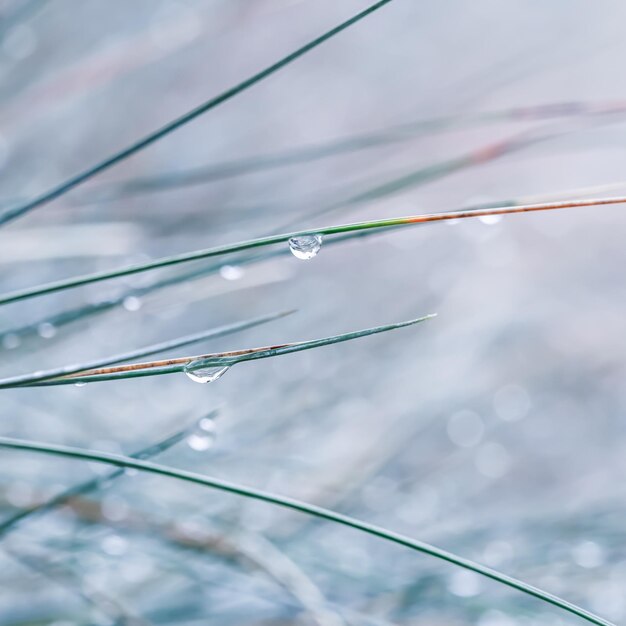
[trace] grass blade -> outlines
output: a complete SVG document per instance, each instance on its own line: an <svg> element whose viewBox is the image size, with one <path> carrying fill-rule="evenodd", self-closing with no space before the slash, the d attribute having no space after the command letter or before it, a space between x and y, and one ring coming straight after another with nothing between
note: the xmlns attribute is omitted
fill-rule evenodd
<svg viewBox="0 0 626 626"><path fill-rule="evenodd" d="M329 157L409 140L418 135L505 121L527 121L565 117L612 115L623 113L626 107L622 102L598 104L579 102L563 102L466 115L442 117L395 125L378 131L337 139L323 144L309 145L273 154L262 155L181 170L168 172L102 184L81 195L78 204L87 204L92 202L113 201L159 191L199 185L258 172L315 161Z"/></svg>
<svg viewBox="0 0 626 626"><path fill-rule="evenodd" d="M25 325L4 330L0 334L0 345L7 336L21 338L37 333L41 323L48 323L57 328L110 310L122 305L127 297L140 297L188 281L202 278L214 274L219 271L223 264L219 263L166 277L145 286L131 288L117 296L87 304L83 304ZM600 193L615 193L619 190L623 190L625 182L564 190L547 194L541 194L491 202L465 207L469 209L517 206L578 198L585 195L596 195ZM241 256L235 260L235 265L248 265L278 256L291 254L287 248L282 249L264 250L253 255ZM393 227L381 232L375 230L347 233L331 238L323 245L327 247L355 239L388 233Z"/></svg>
<svg viewBox="0 0 626 626"><path fill-rule="evenodd" d="M159 375L215 367L230 367L238 363L284 355L352 340L409 326L431 319L434 315L430 314L413 320L355 331L314 340L227 352L182 357L178 358L131 364L85 371L60 378L38 382L29 385L22 383L17 385L5 384L4 388L16 387L45 386L95 382ZM193 362L194 366L190 369L188 365Z"/></svg>
<svg viewBox="0 0 626 626"><path fill-rule="evenodd" d="M125 361L150 355L199 342L206 339L220 337L272 321L293 313L295 311L285 311L219 327L198 333L155 344L127 352L81 364L72 365L54 369L0 379L0 389L8 388L41 382L61 376L65 376L86 370L90 370Z"/></svg>
<svg viewBox="0 0 626 626"><path fill-rule="evenodd" d="M0 446L8 449L29 451L79 460L99 462L124 468L129 468L217 489L222 491L275 505L346 526L411 549L468 570L526 594L565 611L598 626L615 626L611 622L561 598L521 581L457 555L434 546L330 510L290 498L223 480L146 461L132 459L121 455L99 452L66 446L27 441L12 438L0 437Z"/></svg>
<svg viewBox="0 0 626 626"><path fill-rule="evenodd" d="M2 305L114 278L126 276L188 262L287 242L290 238L310 234L333 235L359 231L389 229L389 228L449 220L495 215L515 214L519 213L607 205L626 203L626 196L607 198L563 201L550 203L461 210L393 218L303 230L264 237L166 257L145 263L128 266L122 268L70 278L27 289L12 292L0 297L0 305Z"/></svg>
<svg viewBox="0 0 626 626"><path fill-rule="evenodd" d="M105 475L92 479L71 487L54 496L50 499L33 507L19 511L0 523L0 537L8 532L25 519L44 514L62 506L70 500L78 496L83 496L96 491L106 484L125 473L123 469L117 469ZM196 426L197 420L191 424L169 436L130 455L130 458L139 459L149 459L168 450L186 438ZM218 413L216 409L205 416L206 419L214 419Z"/></svg>
<svg viewBox="0 0 626 626"><path fill-rule="evenodd" d="M250 88L323 43L390 2L392 0L380 0L363 11L350 18L254 75L190 111L106 159L69 179L29 201L6 212L0 216L0 226L14 220L39 207L48 203L64 194L96 175L106 170L127 158L142 150L203 114Z"/></svg>

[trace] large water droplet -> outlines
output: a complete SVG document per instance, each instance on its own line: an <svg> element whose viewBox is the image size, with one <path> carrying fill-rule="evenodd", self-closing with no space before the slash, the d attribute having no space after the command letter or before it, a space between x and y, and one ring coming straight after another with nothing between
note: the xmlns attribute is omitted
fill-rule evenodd
<svg viewBox="0 0 626 626"><path fill-rule="evenodd" d="M76 387L82 387L86 385L87 383L83 381L81 381L74 383L75 388Z"/></svg>
<svg viewBox="0 0 626 626"><path fill-rule="evenodd" d="M184 371L189 378L195 382L202 383L208 383L213 382L225 374L231 366L216 366L196 369L192 369L199 364L199 361L192 361L185 366Z"/></svg>
<svg viewBox="0 0 626 626"><path fill-rule="evenodd" d="M305 235L289 238L289 247L293 255L297 258L303 260L309 260L316 256L320 249L322 244L322 235L316 234L312 235Z"/></svg>

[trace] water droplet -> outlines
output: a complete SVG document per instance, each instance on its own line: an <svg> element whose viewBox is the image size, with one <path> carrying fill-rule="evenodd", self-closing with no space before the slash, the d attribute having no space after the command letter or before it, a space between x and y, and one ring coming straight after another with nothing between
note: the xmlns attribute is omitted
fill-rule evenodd
<svg viewBox="0 0 626 626"><path fill-rule="evenodd" d="M223 265L220 269L220 276L226 280L233 281L240 279L243 275L243 270L241 267L232 265Z"/></svg>
<svg viewBox="0 0 626 626"><path fill-rule="evenodd" d="M205 417L198 420L192 433L186 438L187 445L193 450L201 452L205 451L212 447L217 437L216 426L215 420L211 417Z"/></svg>
<svg viewBox="0 0 626 626"><path fill-rule="evenodd" d="M474 572L461 570L454 573L448 580L448 589L451 593L460 597L472 597L478 595L481 590L481 578Z"/></svg>
<svg viewBox="0 0 626 626"><path fill-rule="evenodd" d="M88 383L80 381L82 382L78 382L74 383L74 386L77 387L82 387L86 385Z"/></svg>
<svg viewBox="0 0 626 626"><path fill-rule="evenodd" d="M192 361L185 366L184 371L187 376L188 377L195 382L202 383L208 383L213 382L225 374L231 366L216 366L203 368L193 369L200 361Z"/></svg>
<svg viewBox="0 0 626 626"><path fill-rule="evenodd" d="M130 312L136 311L140 309L142 305L142 301L138 297L132 296L128 296L124 298L122 305L125 309Z"/></svg>
<svg viewBox="0 0 626 626"><path fill-rule="evenodd" d="M514 547L509 543L502 540L495 540L489 543L488 543L483 552L483 561L488 565L492 567L499 567L514 557Z"/></svg>
<svg viewBox="0 0 626 626"><path fill-rule="evenodd" d="M209 449L213 444L214 440L214 436L206 434L193 433L187 437L186 441L188 446L193 450L198 451L205 451Z"/></svg>
<svg viewBox="0 0 626 626"><path fill-rule="evenodd" d="M127 552L128 548L128 543L126 539L117 535L111 535L103 539L101 543L102 550L107 554L113 556L120 556Z"/></svg>
<svg viewBox="0 0 626 626"><path fill-rule="evenodd" d="M198 428L206 433L215 433L216 429L216 424L214 419L210 418L201 418L198 423Z"/></svg>
<svg viewBox="0 0 626 626"><path fill-rule="evenodd" d="M309 260L316 256L320 249L322 244L322 235L315 234L313 235L307 235L292 237L289 241L289 247L293 255L297 258L303 260Z"/></svg>
<svg viewBox="0 0 626 626"><path fill-rule="evenodd" d="M484 224L489 225L494 225L501 221L502 217L502 215L497 215L493 214L495 215L487 215L479 216L479 220Z"/></svg>
<svg viewBox="0 0 626 626"><path fill-rule="evenodd" d="M42 322L44 323L39 324L37 328L37 332L42 338L47 339L54 337L58 331L53 324L46 322Z"/></svg>
<svg viewBox="0 0 626 626"><path fill-rule="evenodd" d="M581 567L590 569L600 567L605 561L605 554L603 548L598 544L592 541L584 541L573 548L572 555L575 562Z"/></svg>

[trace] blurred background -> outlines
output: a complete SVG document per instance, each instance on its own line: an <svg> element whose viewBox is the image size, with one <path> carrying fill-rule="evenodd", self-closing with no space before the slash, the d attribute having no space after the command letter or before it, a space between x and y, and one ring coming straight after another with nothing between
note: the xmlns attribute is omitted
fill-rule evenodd
<svg viewBox="0 0 626 626"><path fill-rule="evenodd" d="M618 205L421 226L329 245L305 263L279 247L259 258L238 254L67 291L0 308L0 375L9 376L106 356L232 322L293 308L297 314L232 335L168 353L167 357L317 338L437 312L439 317L424 324L322 349L239 365L211 385L196 384L182 374L76 386L4 390L0 394L0 435L132 454L186 427L190 435L154 460L313 502L453 551L557 594L621 624L626 617L625 359L624 207ZM620 79L626 9L622 3L396 0L271 77L79 188L0 230L1 293L49 281L287 230L493 203L613 195L626 191L626 86ZM264 504L163 478L129 472L66 506L21 521L0 537L0 624L166 624L539 626L577 623L574 617L466 571L353 531ZM121 1L5 0L0 3L0 208L8 208L83 170L273 62L369 5L362 0L147 0ZM110 468L30 453L3 450L0 454L0 509L4 520Z"/></svg>

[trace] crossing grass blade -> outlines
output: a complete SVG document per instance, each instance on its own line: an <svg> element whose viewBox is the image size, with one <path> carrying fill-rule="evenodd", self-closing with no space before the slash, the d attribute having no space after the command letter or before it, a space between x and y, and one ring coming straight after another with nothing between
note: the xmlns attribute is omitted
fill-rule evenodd
<svg viewBox="0 0 626 626"><path fill-rule="evenodd" d="M389 3L392 0L381 0L301 47L273 64L160 128L122 150L27 202L11 209L0 215L0 226L21 217L29 212L50 202L63 195L84 182L142 150L200 116L252 87L318 46Z"/></svg>
<svg viewBox="0 0 626 626"><path fill-rule="evenodd" d="M100 184L81 195L76 204L88 204L92 202L115 201L130 197L167 190L204 184L229 178L311 162L329 157L406 141L425 134L506 121L526 122L536 120L583 116L597 118L601 116L623 114L626 110L626 104L620 101L609 103L561 102L525 107L517 107L505 110L435 118L394 125L377 131L338 139L322 144L304 146L274 154L262 155L176 171L171 171L109 183Z"/></svg>
<svg viewBox="0 0 626 626"><path fill-rule="evenodd" d="M98 282L189 262L287 242L290 238L313 234L332 236L346 233L370 230L382 230L397 227L475 217L588 207L626 203L626 196L619 197L577 200L539 204L524 205L454 211L409 216L310 229L269 236L166 257L145 263L127 266L119 269L90 274L62 280L31 288L15 291L0 297L0 305L3 305Z"/></svg>
<svg viewBox="0 0 626 626"><path fill-rule="evenodd" d="M26 384L22 381L18 384L3 383L3 388L42 386L49 386L106 381L160 375L219 367L230 367L239 363L279 356L330 345L410 326L434 318L434 313L416 319L355 331L314 340L234 351L190 356L89 370L57 378Z"/></svg>
<svg viewBox="0 0 626 626"><path fill-rule="evenodd" d="M92 493L124 474L124 469L120 468L101 476L78 484L63 491L46 501L32 507L21 510L4 520L0 522L0 537L4 535L25 520L53 511L74 498ZM130 458L146 460L165 452L185 439L197 425L197 420L163 439L141 449L130 455ZM215 419L219 413L216 409L204 416L204 419Z"/></svg>
<svg viewBox="0 0 626 626"><path fill-rule="evenodd" d="M613 623L557 596L497 571L437 547L385 529L381 527L305 502L224 480L120 455L81 449L67 446L28 441L4 437L0 437L0 446L7 449L27 451L79 460L98 462L124 468L132 468L137 470L213 488L229 493L275 505L348 527L408 548L473 572L567 612L597 626L616 626Z"/></svg>
<svg viewBox="0 0 626 626"><path fill-rule="evenodd" d="M37 333L41 324L47 323L57 328L101 314L118 307L129 297L141 298L154 292L217 273L224 264L218 263L183 272L157 280L145 286L130 288L119 295L71 308L24 325L9 328L0 332L0 345L6 337L24 338ZM614 183L583 188L569 189L551 193L490 202L464 207L467 209L509 207L575 198L585 195L592 195L623 190L625 182ZM239 266L245 266L291 253L287 248L263 250L252 255L248 254L236 258L234 263ZM388 233L394 229L390 228L382 231L376 230L350 232L328 239L324 245L326 247L357 239Z"/></svg>
<svg viewBox="0 0 626 626"><path fill-rule="evenodd" d="M192 344L205 340L224 336L278 319L290 314L295 311L285 311L226 325L159 343L85 363L67 366L59 368L0 379L0 389L38 383L61 376L67 376L81 371L94 369L121 362L154 354Z"/></svg>

